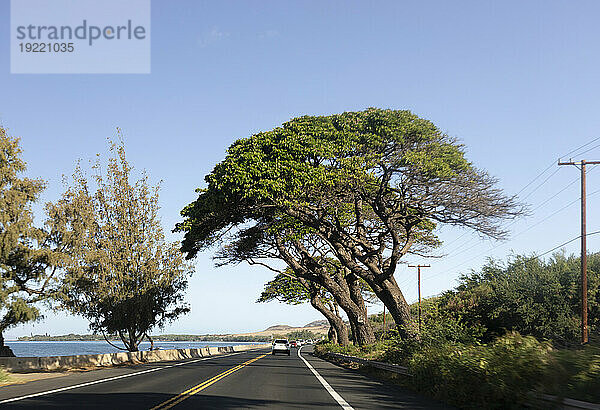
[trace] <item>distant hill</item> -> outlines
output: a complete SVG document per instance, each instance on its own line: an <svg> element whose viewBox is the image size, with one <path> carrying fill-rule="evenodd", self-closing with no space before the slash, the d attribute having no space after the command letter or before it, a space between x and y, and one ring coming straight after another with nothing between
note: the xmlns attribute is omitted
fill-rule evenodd
<svg viewBox="0 0 600 410"><path fill-rule="evenodd" d="M304 328L313 327L321 327L323 326L328 327L329 325L327 320L317 320L304 325Z"/></svg>
<svg viewBox="0 0 600 410"><path fill-rule="evenodd" d="M316 321L301 327L295 327L280 324L268 327L267 329L258 332L246 333L231 335L237 337L262 337L267 338L281 336L294 332L304 331L306 330L318 335L327 335L329 328L327 321ZM325 326L321 323L318 322L325 322ZM315 322L316 326L312 326Z"/></svg>
<svg viewBox="0 0 600 410"><path fill-rule="evenodd" d="M264 330L265 332L272 331L287 331L290 329L292 329L292 327L288 325L273 325L275 326L271 326Z"/></svg>

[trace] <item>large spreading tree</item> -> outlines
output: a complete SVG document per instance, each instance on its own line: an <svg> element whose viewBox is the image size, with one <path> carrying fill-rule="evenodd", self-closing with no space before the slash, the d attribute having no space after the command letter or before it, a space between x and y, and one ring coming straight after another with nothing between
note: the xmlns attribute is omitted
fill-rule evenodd
<svg viewBox="0 0 600 410"><path fill-rule="evenodd" d="M158 187L150 187L146 174L134 181L131 167L126 158L123 140L111 144L111 155L104 173L100 163L94 166L94 175L90 181L78 165L71 184L58 202L47 207L49 217L47 223L53 241L63 248L61 266L64 272L62 289L59 295L60 307L89 319L91 331L105 334L118 334L127 351L137 351L139 344L153 328L161 327L189 310L183 302L184 293L191 268L184 258L176 242L170 243L165 240L158 216Z"/></svg>
<svg viewBox="0 0 600 410"><path fill-rule="evenodd" d="M482 235L496 239L504 239L507 233L501 229L502 221L520 216L523 210L513 197L508 197L498 188L496 179L476 167L465 158L463 146L439 130L434 124L407 111L373 109L328 116L308 116L296 118L271 131L262 132L236 142L229 148L226 158L206 177L207 187L199 190L199 198L182 211L185 220L176 227L186 233L182 248L189 257L219 242L226 244L231 240L232 228L245 229L254 224L270 224L268 232L279 235L283 226L287 229L281 242L289 251L291 243L301 260L313 264L309 244L315 241L327 248L327 257L335 257L345 269L365 281L389 310L402 333L411 334L412 323L409 308L395 278L398 265L406 254L425 255L440 244L435 229L441 223L472 229ZM296 231L294 235L289 234L290 227Z"/></svg>
<svg viewBox="0 0 600 410"><path fill-rule="evenodd" d="M44 181L19 176L26 170L26 164L21 157L22 151L19 145L19 139L8 136L4 128L0 127L0 356L13 355L10 349L4 345L3 332L11 327L37 319L41 315L34 303L44 298L45 294L44 288L50 279L46 269L49 261L49 254L45 246L46 234L42 229L35 227L32 206L46 186Z"/></svg>

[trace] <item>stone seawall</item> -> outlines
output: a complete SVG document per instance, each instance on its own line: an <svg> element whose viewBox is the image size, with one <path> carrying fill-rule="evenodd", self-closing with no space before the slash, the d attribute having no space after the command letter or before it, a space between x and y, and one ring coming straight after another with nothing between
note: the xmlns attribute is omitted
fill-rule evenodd
<svg viewBox="0 0 600 410"><path fill-rule="evenodd" d="M214 356L229 353L269 347L270 343L260 345L243 345L199 348L129 352L123 352L106 354L63 356L39 357L0 357L0 367L8 371L18 373L69 370L69 369L111 366L125 364L130 364L181 360Z"/></svg>

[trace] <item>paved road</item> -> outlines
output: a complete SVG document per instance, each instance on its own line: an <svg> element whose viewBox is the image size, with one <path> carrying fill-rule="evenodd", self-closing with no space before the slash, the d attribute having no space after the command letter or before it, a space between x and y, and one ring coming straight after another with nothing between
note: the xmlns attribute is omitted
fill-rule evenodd
<svg viewBox="0 0 600 410"><path fill-rule="evenodd" d="M0 407L4 409L45 408L63 409L82 408L125 409L196 409L213 408L218 409L259 408L380 409L402 408L411 409L441 409L447 407L392 386L373 381L353 371L340 368L311 355L311 346L301 348L301 357L294 348L291 356L272 356L269 351L260 350L186 361L112 368L72 374L62 377L0 387Z"/></svg>

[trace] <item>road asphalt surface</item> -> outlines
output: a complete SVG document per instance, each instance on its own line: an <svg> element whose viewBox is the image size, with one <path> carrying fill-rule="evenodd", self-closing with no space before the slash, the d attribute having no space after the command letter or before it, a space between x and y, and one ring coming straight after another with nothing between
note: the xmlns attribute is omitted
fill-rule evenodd
<svg viewBox="0 0 600 410"><path fill-rule="evenodd" d="M292 349L291 355L271 355L270 350L256 350L199 359L110 368L70 374L66 376L0 387L0 409L46 408L63 409L87 408L118 409L245 409L262 408L285 409L291 408L308 409L312 408L325 409L443 409L448 407L392 385L384 384L365 377L354 371L345 369L313 356L311 346L305 346L300 349Z"/></svg>

